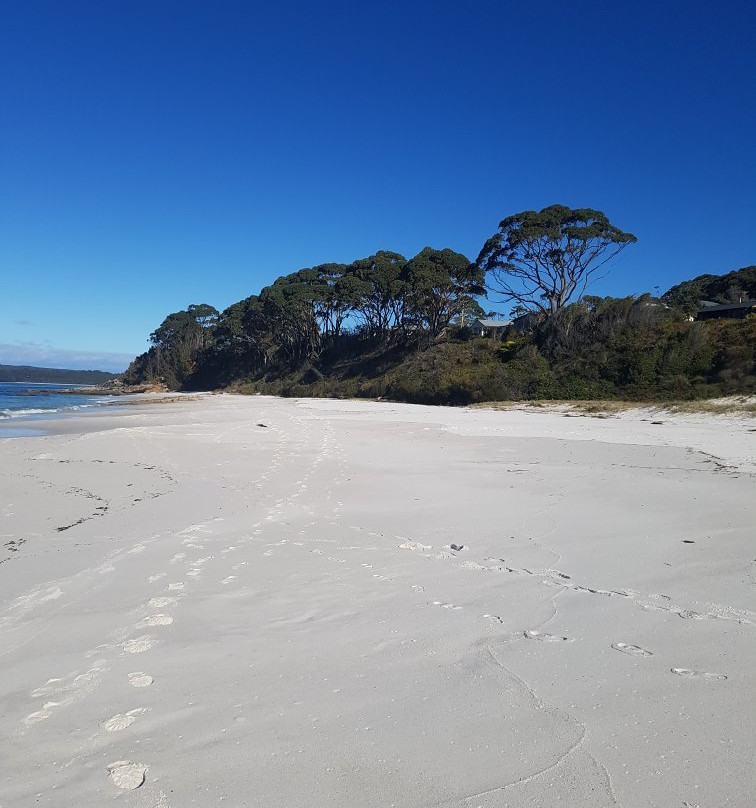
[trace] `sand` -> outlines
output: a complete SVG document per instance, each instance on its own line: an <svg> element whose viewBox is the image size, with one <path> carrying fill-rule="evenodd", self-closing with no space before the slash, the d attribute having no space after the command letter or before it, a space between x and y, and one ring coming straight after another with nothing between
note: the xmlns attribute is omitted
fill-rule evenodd
<svg viewBox="0 0 756 808"><path fill-rule="evenodd" d="M753 418L628 413L605 419L566 417L564 413L468 410L376 403L221 396L92 414L46 425L58 434L1 440L0 562L0 807L38 806L336 806L340 807L519 806L719 808L752 805L756 628L754 544L756 441Z"/></svg>

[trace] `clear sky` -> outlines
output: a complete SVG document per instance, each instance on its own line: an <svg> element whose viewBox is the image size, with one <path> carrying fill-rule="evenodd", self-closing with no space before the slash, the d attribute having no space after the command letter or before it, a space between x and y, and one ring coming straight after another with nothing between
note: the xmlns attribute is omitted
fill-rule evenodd
<svg viewBox="0 0 756 808"><path fill-rule="evenodd" d="M747 2L539 2L416 0L285 2L166 0L4 0L0 8L0 362L122 370L168 313L202 301L224 308L288 272L327 261L348 262L386 248L411 256L426 246L454 248L474 259L503 216L556 203L603 210L614 224L638 236L594 293L622 295L665 289L704 272L721 273L756 262L756 10Z"/></svg>

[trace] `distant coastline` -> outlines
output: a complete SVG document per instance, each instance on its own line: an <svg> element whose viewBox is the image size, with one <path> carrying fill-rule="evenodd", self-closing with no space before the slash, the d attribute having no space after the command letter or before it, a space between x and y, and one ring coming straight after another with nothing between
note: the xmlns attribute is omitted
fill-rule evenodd
<svg viewBox="0 0 756 808"><path fill-rule="evenodd" d="M67 384L100 385L117 378L117 374L96 370L82 370L9 365L0 364L0 382L9 382L35 384Z"/></svg>

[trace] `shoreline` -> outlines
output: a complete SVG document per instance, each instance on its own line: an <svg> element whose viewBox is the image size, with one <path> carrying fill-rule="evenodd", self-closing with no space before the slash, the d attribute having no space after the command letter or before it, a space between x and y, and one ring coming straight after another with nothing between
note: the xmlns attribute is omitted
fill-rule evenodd
<svg viewBox="0 0 756 808"><path fill-rule="evenodd" d="M131 393L123 394L114 401L83 406L79 405L68 408L52 409L40 409L33 412L19 411L15 414L0 419L0 438L28 437L57 434L59 427L66 429L65 425L73 419L106 414L112 415L122 408L155 404L168 404L199 400L210 393L175 393L171 394L155 393Z"/></svg>

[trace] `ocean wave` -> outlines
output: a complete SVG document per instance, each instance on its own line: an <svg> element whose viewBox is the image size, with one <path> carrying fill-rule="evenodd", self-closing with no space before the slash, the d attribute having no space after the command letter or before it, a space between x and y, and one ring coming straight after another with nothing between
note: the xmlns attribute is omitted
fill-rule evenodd
<svg viewBox="0 0 756 808"><path fill-rule="evenodd" d="M93 400L93 403L83 403L64 406L41 408L36 408L0 409L0 420L22 417L33 415L54 414L62 412L69 412L92 408L103 405L101 401Z"/></svg>
<svg viewBox="0 0 756 808"><path fill-rule="evenodd" d="M52 413L60 411L56 408L27 408L25 409L4 409L0 410L0 419L6 419L36 414Z"/></svg>

